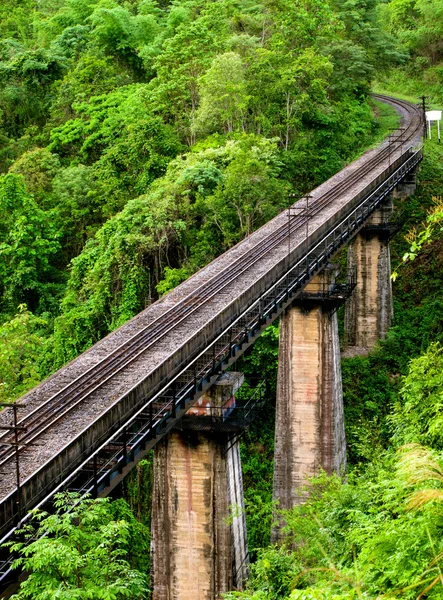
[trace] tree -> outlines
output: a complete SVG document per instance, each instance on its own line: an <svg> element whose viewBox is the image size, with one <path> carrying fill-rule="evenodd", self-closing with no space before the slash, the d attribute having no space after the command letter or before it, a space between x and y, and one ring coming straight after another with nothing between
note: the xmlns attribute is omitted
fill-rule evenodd
<svg viewBox="0 0 443 600"><path fill-rule="evenodd" d="M443 350L439 344L431 344L427 351L421 356L411 361L409 372L403 383L399 399L396 404L394 412L391 417L391 421L394 427L394 438L399 445L414 442L423 444L439 450L443 449L443 438L442 431L443 419L442 415L443 401L443 379L442 375L443 363Z"/></svg>
<svg viewBox="0 0 443 600"><path fill-rule="evenodd" d="M52 84L63 75L65 67L65 58L49 50L41 48L32 51L21 48L16 48L9 60L0 62L0 108L2 112L4 127L11 135L18 136L23 133L24 128L32 124L39 126L43 125L49 115L49 110L51 99L50 93Z"/></svg>
<svg viewBox="0 0 443 600"><path fill-rule="evenodd" d="M315 112L316 107L328 104L327 93L327 79L332 71L332 65L328 59L319 55L312 48L303 50L294 60L287 56L280 67L280 83L279 87L284 101L282 113L283 131L280 135L285 149L289 149L291 138L300 124L302 118Z"/></svg>
<svg viewBox="0 0 443 600"><path fill-rule="evenodd" d="M199 80L200 104L196 114L195 123L196 130L209 131L216 131L221 128L227 133L245 130L245 122L248 100L244 67L240 56L232 51L218 56L213 61L211 66Z"/></svg>
<svg viewBox="0 0 443 600"><path fill-rule="evenodd" d="M88 233L101 223L100 200L96 191L96 185L92 173L92 168L80 164L79 165L59 169L52 182L51 201L54 217L60 237L64 257L63 267L68 264L71 259L80 253L88 237Z"/></svg>
<svg viewBox="0 0 443 600"><path fill-rule="evenodd" d="M89 19L93 26L92 36L97 42L98 46L103 48L106 53L115 55L137 70L142 66L137 52L142 46L153 42L159 31L155 16L151 14L133 15L129 11L119 6L111 9L103 8L96 9Z"/></svg>
<svg viewBox="0 0 443 600"><path fill-rule="evenodd" d="M387 5L385 12L388 18L385 27L391 32L395 32L400 40L414 57L426 58L429 65L436 65L443 59L442 26L443 8L440 0L418 0L414 2L409 2L405 0L394 0ZM417 62L419 68L425 66L421 60Z"/></svg>
<svg viewBox="0 0 443 600"><path fill-rule="evenodd" d="M38 369L38 363L46 346L45 331L47 325L46 321L31 314L25 305L20 305L18 313L10 320L0 325L0 401L7 402L18 397L37 384L40 380L41 375Z"/></svg>
<svg viewBox="0 0 443 600"><path fill-rule="evenodd" d="M23 153L19 159L9 168L9 172L22 175L25 181L27 191L34 195L37 198L44 201L45 197L51 191L52 181L60 167L60 163L58 157L45 148L37 148L33 150Z"/></svg>
<svg viewBox="0 0 443 600"><path fill-rule="evenodd" d="M125 202L144 193L152 181L163 174L170 159L175 156L183 147L178 141L176 133L170 125L166 125L160 117L153 115L148 86L144 84L134 84L120 87L109 93L91 97L89 101L74 105L77 117L52 130L50 150L56 151L63 157L82 157L82 162L88 166L92 166L92 172L98 188L97 196L102 199L102 212L103 216L110 216L122 208Z"/></svg>
<svg viewBox="0 0 443 600"><path fill-rule="evenodd" d="M54 280L55 274L52 260L60 248L56 226L52 212L43 210L26 190L22 176L13 174L0 177L0 231L1 235L0 250L0 305L4 310L13 312L19 304L26 303L34 310L42 299L42 286L49 280Z"/></svg>
<svg viewBox="0 0 443 600"><path fill-rule="evenodd" d="M177 26L174 36L164 42L161 53L153 64L158 76L150 83L154 95L156 112L160 112L180 133L182 140L191 145L195 142L195 133L193 127L194 120L199 101L198 86L198 81L210 65L215 53L222 47L223 39L226 35L226 23L219 17L213 21L204 15L189 23L182 23Z"/></svg>
<svg viewBox="0 0 443 600"><path fill-rule="evenodd" d="M213 196L208 197L207 206L215 223L222 233L223 237L224 248L227 248L251 233L258 227L276 215L278 211L286 205L287 186L275 177L278 167L276 163L267 163L260 154L272 149L271 143L267 149L263 144L262 148L238 148L226 169L224 175L223 185L219 186ZM248 142L253 143L253 135Z"/></svg>
<svg viewBox="0 0 443 600"><path fill-rule="evenodd" d="M122 600L126 598L133 600L141 600L148 597L146 576L132 567L128 560L130 544L134 541L133 534L134 524L116 516L108 499L93 500L88 498L80 499L77 494L56 495L55 506L57 511L53 515L36 510L34 517L38 524L36 532L31 526L24 530L29 535L36 534L36 540L27 545L20 543L11 544L11 550L21 554L14 564L15 569L19 567L29 572L29 576L21 585L19 592L13 596L13 600L51 600L58 598L65 600Z"/></svg>

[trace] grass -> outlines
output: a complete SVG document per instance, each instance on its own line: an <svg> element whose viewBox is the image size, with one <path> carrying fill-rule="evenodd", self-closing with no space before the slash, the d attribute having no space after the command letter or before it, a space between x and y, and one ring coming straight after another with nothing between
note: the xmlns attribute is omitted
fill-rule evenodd
<svg viewBox="0 0 443 600"><path fill-rule="evenodd" d="M392 95L402 100L408 101L412 103L421 103L423 94L426 96L428 108L432 110L440 110L443 105L443 89L441 85L436 83L429 77L429 81L419 80L402 70L394 71L382 80L375 82L373 86L373 92L388 95Z"/></svg>
<svg viewBox="0 0 443 600"><path fill-rule="evenodd" d="M347 160L343 167L350 164L362 156L367 151L377 147L384 139L391 132L399 127L400 118L397 112L392 106L377 100L371 99L369 100L377 124L376 128L370 137L366 139L364 145L357 149L353 155Z"/></svg>
<svg viewBox="0 0 443 600"><path fill-rule="evenodd" d="M398 89L387 89L382 85L378 83L375 83L372 91L377 94L392 96L405 101L415 104L421 102L419 95L413 95L399 91Z"/></svg>
<svg viewBox="0 0 443 600"><path fill-rule="evenodd" d="M377 100L372 100L373 109L378 127L374 137L373 147L379 145L387 135L400 126L400 117L396 110L390 105Z"/></svg>

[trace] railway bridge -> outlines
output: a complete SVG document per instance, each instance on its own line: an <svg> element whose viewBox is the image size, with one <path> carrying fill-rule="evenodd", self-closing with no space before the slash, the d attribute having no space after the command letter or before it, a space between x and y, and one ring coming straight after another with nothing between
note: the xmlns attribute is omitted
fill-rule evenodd
<svg viewBox="0 0 443 600"><path fill-rule="evenodd" d="M241 467L236 436L254 416L262 397L260 388L250 401L236 406L235 394L243 375L228 370L271 322L281 315L275 456L274 495L284 509L304 500L301 486L320 466L329 472L343 472L346 468L339 344L335 307L346 299L346 333L349 352L365 352L384 336L392 318L389 241L396 228L391 217L394 197L413 193L416 168L422 158L421 137L423 127L421 111L411 104L380 96L380 100L392 104L400 114L402 130L367 153L102 340L20 399L16 409L7 408L0 413L0 542L13 539L19 526L29 519L29 509L50 506L55 494L66 489L96 495L108 495L147 452L155 446L155 476L153 506L153 599L214 598L234 585L240 587L247 574L247 551L244 518L239 510L228 527L226 518L229 505L242 505ZM351 280L346 284L337 284L331 258L347 243ZM4 591L16 575L10 570L11 558L4 549L0 557L0 584ZM272 531L274 541L281 537L281 522Z"/></svg>

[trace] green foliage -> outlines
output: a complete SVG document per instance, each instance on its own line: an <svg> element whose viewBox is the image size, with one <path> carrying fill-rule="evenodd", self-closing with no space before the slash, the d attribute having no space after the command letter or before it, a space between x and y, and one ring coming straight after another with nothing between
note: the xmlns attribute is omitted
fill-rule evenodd
<svg viewBox="0 0 443 600"><path fill-rule="evenodd" d="M214 59L210 67L200 79L200 104L196 116L196 128L205 131L217 131L222 130L227 133L244 128L248 100L246 88L246 81L243 64L240 56L232 51L218 56Z"/></svg>
<svg viewBox="0 0 443 600"><path fill-rule="evenodd" d="M55 504L57 511L52 515L37 511L34 518L38 521L37 539L29 544L14 543L11 548L22 555L14 564L29 572L29 576L22 584L18 593L13 596L15 600L48 600L54 598L75 599L119 600L125 598L138 599L147 598L146 576L131 566L127 559L128 551L135 542L141 551L139 536L142 530L122 501L113 506L105 499L100 500L80 499L74 494L57 496ZM32 535L32 526L24 528L27 534Z"/></svg>
<svg viewBox="0 0 443 600"><path fill-rule="evenodd" d="M47 325L46 321L31 314L24 305L20 305L18 314L12 319L0 325L0 402L9 402L33 387L40 381L41 375L37 369L38 360L41 356L47 344L45 336Z"/></svg>
<svg viewBox="0 0 443 600"><path fill-rule="evenodd" d="M93 176L92 169L82 164L59 169L51 183L51 193L48 199L53 207L54 218L60 234L64 257L62 262L63 266L68 264L69 260L78 255L87 240L88 233L96 228L96 224L100 219L97 213L99 209L99 200L96 193L97 184Z"/></svg>
<svg viewBox="0 0 443 600"><path fill-rule="evenodd" d="M127 544L123 548L123 556L138 579L139 583L134 586L134 592L139 593L141 598L147 597L147 584L151 566L150 505L152 498L152 461L144 460L138 466L136 473L144 475L146 479L142 481L139 489L142 494L138 507L133 505L123 497L109 503L109 518L115 521L124 523L127 528Z"/></svg>
<svg viewBox="0 0 443 600"><path fill-rule="evenodd" d="M137 520L148 528L150 527L151 521L152 495L153 483L153 470L154 454L152 451L147 457L140 461L137 465L126 477L123 482L123 487L122 494L130 507ZM145 537L144 544L140 549L144 548L148 550L145 555L145 560L149 560L149 541L146 537L148 531L145 531ZM137 543L135 549L139 550L139 546ZM148 568L141 570L148 572Z"/></svg>
<svg viewBox="0 0 443 600"><path fill-rule="evenodd" d="M269 392L270 395L275 397L278 360L279 338L279 324L275 322L267 327L263 333L257 341L236 364L240 371L244 372L248 381L252 381L258 377L266 379Z"/></svg>
<svg viewBox="0 0 443 600"><path fill-rule="evenodd" d="M363 460L371 460L374 453L374 448L381 450L388 442L391 433L385 421L394 397L394 382L391 378L386 354L381 350L372 353L368 356L342 360L342 372L345 408L345 427L348 446L348 458L351 462Z"/></svg>
<svg viewBox="0 0 443 600"><path fill-rule="evenodd" d="M241 442L241 453L245 504L248 538L248 545L251 558L255 558L259 549L269 545L272 520L273 503L272 496L273 468L274 438L274 408L272 404L272 398L268 398L269 403L252 426L244 436Z"/></svg>
<svg viewBox="0 0 443 600"><path fill-rule="evenodd" d="M92 36L97 42L98 46L103 48L107 54L115 55L134 67L141 68L141 62L137 52L142 46L153 41L158 33L159 29L155 16L151 14L132 15L130 11L120 6L116 6L112 8L97 8L92 15L90 21L93 27Z"/></svg>
<svg viewBox="0 0 443 600"><path fill-rule="evenodd" d="M156 286L156 291L161 297L173 289L178 285L187 279L190 274L192 274L188 268L173 268L165 267L164 272L164 277Z"/></svg>
<svg viewBox="0 0 443 600"><path fill-rule="evenodd" d="M133 81L128 71L121 68L110 57L98 51L93 53L82 53L63 78L54 87L54 97L52 108L55 124L62 125L71 119L75 119L78 115L73 105L87 102L93 97L112 92L118 88L131 84Z"/></svg>
<svg viewBox="0 0 443 600"><path fill-rule="evenodd" d="M51 278L52 271L51 258L60 248L51 211L46 211L39 207L32 196L26 190L22 176L11 174L0 176L0 288L1 299L0 304L3 311L14 311L19 304L26 303L32 308L37 307L40 298L44 296L44 282Z"/></svg>
<svg viewBox="0 0 443 600"><path fill-rule="evenodd" d="M29 16L35 6L33 0L23 0L22 2L10 1L2 3L0 10L0 33L1 37L6 39L13 38L19 39L23 43L32 36L33 23Z"/></svg>
<svg viewBox="0 0 443 600"><path fill-rule="evenodd" d="M232 594L232 597L273 600L295 598L372 598L389 597L415 598L433 581L436 581L426 597L439 598L441 594L439 575L442 558L441 532L442 528L441 512L435 504L424 505L420 510L410 510L409 497L423 484L407 477L404 461L399 464L396 456L386 454L361 476L350 476L348 483L342 484L337 477L321 475L310 482L310 499L303 505L285 513L287 524L287 543L281 547L264 549L256 562L248 589L244 594ZM426 484L432 483L432 477L425 478Z"/></svg>
<svg viewBox="0 0 443 600"><path fill-rule="evenodd" d="M57 172L60 168L60 162L58 157L45 148L37 148L30 151L24 152L16 162L11 165L8 172L23 175L27 191L35 197L44 201L46 195L51 189L51 183Z"/></svg>
<svg viewBox="0 0 443 600"><path fill-rule="evenodd" d="M400 40L413 55L418 58L427 58L430 65L434 65L443 59L443 48L441 44L441 26L442 6L438 0L428 1L419 0L406 2L402 0L391 0L384 10L387 19L387 27L391 30L396 30ZM417 67L426 65L425 61L416 61Z"/></svg>
<svg viewBox="0 0 443 600"><path fill-rule="evenodd" d="M269 545L274 505L272 495L275 424L275 400L278 358L279 326L274 324L268 327L257 341L235 365L235 369L244 373L246 381L238 393L240 398L243 393L247 398L259 381L266 378L266 404L256 419L245 433L241 440L241 454L249 553L251 560L255 560L260 549Z"/></svg>
<svg viewBox="0 0 443 600"><path fill-rule="evenodd" d="M294 581L300 572L300 568L291 552L287 548L283 547L270 547L264 550L260 555L260 559L252 565L249 586L253 589L260 590L257 596L254 595L250 598L260 598L274 600L286 597L290 592L293 586Z"/></svg>
<svg viewBox="0 0 443 600"><path fill-rule="evenodd" d="M64 57L56 54L46 49L27 50L20 46L10 43L8 60L0 60L0 81L2 91L0 95L0 109L2 113L3 127L8 134L16 137L23 133L24 129L31 125L42 126L48 117L51 99L50 92L51 85L60 78L64 70Z"/></svg>
<svg viewBox="0 0 443 600"><path fill-rule="evenodd" d="M382 87L415 97L425 94L430 97L431 101L440 104L443 100L442 87L443 75L442 14L443 8L440 0L389 0L391 1L380 5L381 22L387 32L395 34L406 58L404 67L390 72L379 78Z"/></svg>
<svg viewBox="0 0 443 600"><path fill-rule="evenodd" d="M376 139L376 142L383 140L390 133L399 127L400 123L399 115L392 106L376 100L374 100L373 103L375 113L377 117L376 127L378 130L378 135Z"/></svg>
<svg viewBox="0 0 443 600"><path fill-rule="evenodd" d="M51 133L52 141L50 148L64 157L79 155L86 164L93 164L93 171L98 187L97 195L107 199L102 209L104 215L109 216L121 208L127 200L145 192L153 180L163 174L170 158L176 155L181 148L172 129L164 125L159 118L152 116L149 106L149 98L146 86L141 85L119 87L115 92L91 97L89 102L75 105L78 117L67 121L63 126L53 129Z"/></svg>
<svg viewBox="0 0 443 600"><path fill-rule="evenodd" d="M431 344L427 351L419 357L411 361L409 372L403 383L391 420L394 427L394 440L399 440L403 443L417 442L439 450L443 449L443 440L441 436L442 426L443 381L442 377L443 353L440 344Z"/></svg>
<svg viewBox="0 0 443 600"><path fill-rule="evenodd" d="M223 19L223 3L219 2L217 6L217 12L213 14L211 19L203 13L193 20L180 23L175 29L174 35L164 41L161 53L153 60L153 66L158 77L152 82L157 105L168 122L173 122L182 139L191 145L195 142L195 136L192 131L193 120L198 103L198 79L210 65L212 58L221 46L221 37L227 24ZM175 12L174 17L179 16Z"/></svg>
<svg viewBox="0 0 443 600"><path fill-rule="evenodd" d="M416 224L426 221L430 213L439 212L439 205L440 199L443 195L443 149L434 139L425 141L424 159L420 166L419 177L419 188L414 196L401 203L400 207L408 216L408 221L403 232L405 234L404 238L398 238L394 247L394 264L398 265L406 253L410 252L411 242L415 241L418 232L428 227L429 223L422 226ZM406 302L415 307L422 302L424 297L430 300L436 298L436 293L439 288L439 266L441 259L441 234L438 227L432 225L431 243L420 244L420 250L413 263L408 261L397 269L398 279L395 283L399 300L406 304ZM426 242L430 240L422 240Z"/></svg>

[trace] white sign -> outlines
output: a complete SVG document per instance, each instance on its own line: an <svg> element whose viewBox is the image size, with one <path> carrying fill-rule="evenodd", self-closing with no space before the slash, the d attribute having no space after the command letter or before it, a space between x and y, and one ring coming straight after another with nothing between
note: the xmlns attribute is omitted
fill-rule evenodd
<svg viewBox="0 0 443 600"><path fill-rule="evenodd" d="M432 111L426 111L426 119L428 126L428 132L429 138L430 140L432 136L431 133L431 122L433 121L437 121L438 135L438 139L440 142L440 124L442 113L443 112L438 110L434 110Z"/></svg>
<svg viewBox="0 0 443 600"><path fill-rule="evenodd" d="M429 121L440 121L442 116L442 111L436 110L432 110L434 111L426 111L426 120Z"/></svg>

